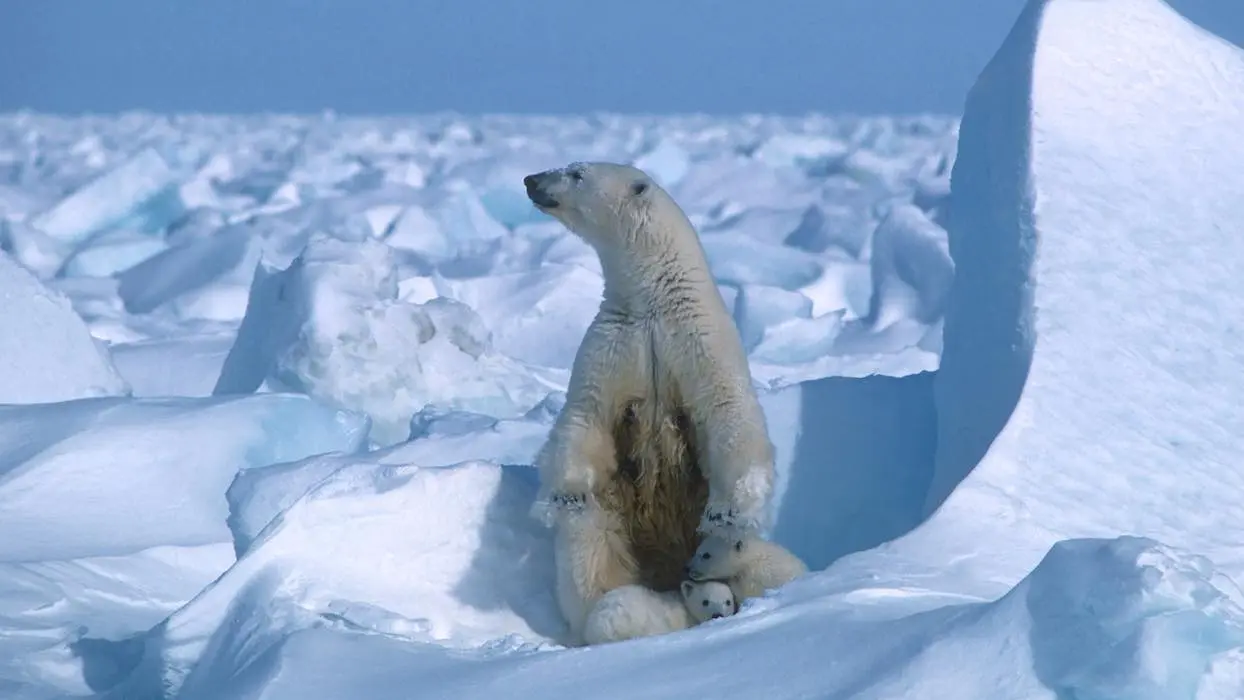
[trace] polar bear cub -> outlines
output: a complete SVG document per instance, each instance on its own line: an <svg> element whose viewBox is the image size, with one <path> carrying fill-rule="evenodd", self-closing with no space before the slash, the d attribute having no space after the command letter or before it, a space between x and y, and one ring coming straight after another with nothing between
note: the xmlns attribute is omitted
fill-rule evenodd
<svg viewBox="0 0 1244 700"><path fill-rule="evenodd" d="M800 559L779 544L756 537L733 540L714 535L706 535L686 569L686 575L689 580L698 582L723 581L728 583L737 602L741 604L744 599L763 595L765 591L777 588L807 572L807 567Z"/></svg>
<svg viewBox="0 0 1244 700"><path fill-rule="evenodd" d="M600 598L588 616L583 632L584 641L590 645L660 634L686 629L704 621L732 615L737 611L737 603L729 585L720 581L686 581L682 582L679 591L656 591L637 584L624 585L611 590Z"/></svg>

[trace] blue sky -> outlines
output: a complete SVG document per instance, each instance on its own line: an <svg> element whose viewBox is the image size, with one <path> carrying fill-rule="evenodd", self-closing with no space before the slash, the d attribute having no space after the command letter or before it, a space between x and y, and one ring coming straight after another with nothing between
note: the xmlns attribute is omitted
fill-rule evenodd
<svg viewBox="0 0 1244 700"><path fill-rule="evenodd" d="M21 108L64 112L134 110L231 112L336 110L347 114L439 111L564 113L597 110L632 112L959 112L968 87L1007 33L1023 0L715 0L3 0L0 10L0 111ZM1204 26L1237 43L1244 43L1244 0L1178 0L1171 3Z"/></svg>

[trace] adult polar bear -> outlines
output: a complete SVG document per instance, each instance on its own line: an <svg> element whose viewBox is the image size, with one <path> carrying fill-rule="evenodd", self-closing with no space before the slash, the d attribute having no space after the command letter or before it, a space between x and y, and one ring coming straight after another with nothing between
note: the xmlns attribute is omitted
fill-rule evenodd
<svg viewBox="0 0 1244 700"><path fill-rule="evenodd" d="M773 479L773 450L737 330L712 277L696 231L678 204L642 170L614 163L575 163L524 177L527 194L537 208L555 218L595 249L601 261L605 289L599 312L587 331L575 359L564 408L536 459L542 487L532 513L554 526L558 603L576 641L580 643L587 615L601 595L620 586L639 583L656 591L676 591L703 534L714 534L736 541L762 528Z"/></svg>

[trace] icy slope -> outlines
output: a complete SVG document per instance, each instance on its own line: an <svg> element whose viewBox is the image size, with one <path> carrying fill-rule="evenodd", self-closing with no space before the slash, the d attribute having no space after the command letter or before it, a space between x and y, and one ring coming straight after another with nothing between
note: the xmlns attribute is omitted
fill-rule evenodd
<svg viewBox="0 0 1244 700"><path fill-rule="evenodd" d="M269 395L220 399L91 399L55 404L0 407L0 597L0 683L37 679L60 689L84 691L96 671L89 659L95 646L141 632L172 612L233 562L224 493L236 472L328 452L355 452L366 438L367 419L331 409L302 396Z"/></svg>
<svg viewBox="0 0 1244 700"><path fill-rule="evenodd" d="M64 296L48 288L6 254L0 253L0 378L0 404L52 402L88 397L126 394L130 389L111 364L107 349L92 338L81 318L75 314Z"/></svg>

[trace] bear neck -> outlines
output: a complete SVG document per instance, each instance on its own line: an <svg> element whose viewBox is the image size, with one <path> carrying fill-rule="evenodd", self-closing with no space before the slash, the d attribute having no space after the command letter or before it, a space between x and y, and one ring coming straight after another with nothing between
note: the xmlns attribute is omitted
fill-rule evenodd
<svg viewBox="0 0 1244 700"><path fill-rule="evenodd" d="M692 299L721 299L709 272L706 257L697 239L692 246L678 245L673 242L638 244L631 240L628 245L598 248L604 284L604 305L630 315L647 316L658 314L670 307L674 296L682 297L681 301L685 304L688 293Z"/></svg>

